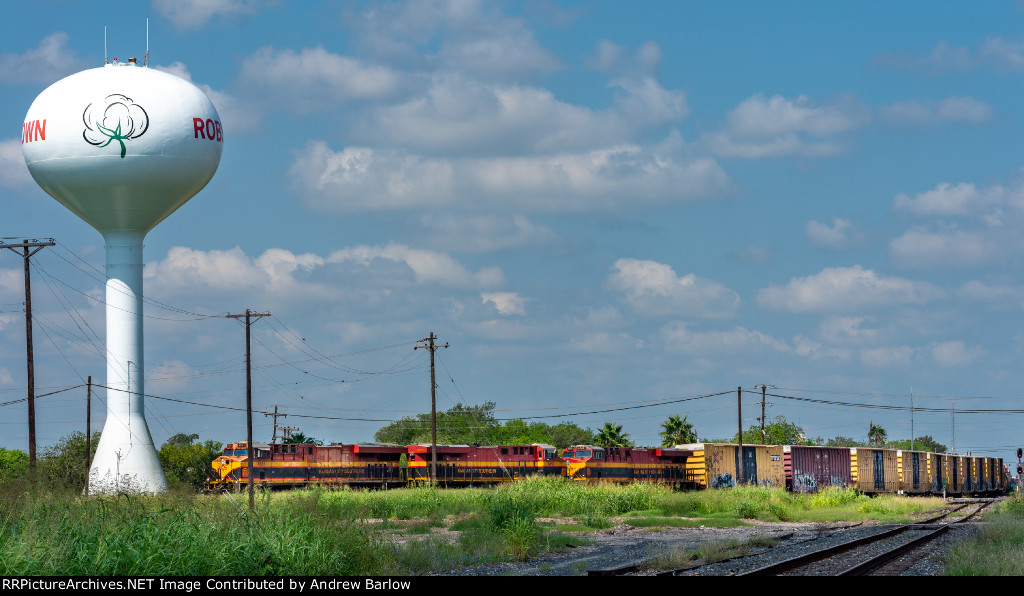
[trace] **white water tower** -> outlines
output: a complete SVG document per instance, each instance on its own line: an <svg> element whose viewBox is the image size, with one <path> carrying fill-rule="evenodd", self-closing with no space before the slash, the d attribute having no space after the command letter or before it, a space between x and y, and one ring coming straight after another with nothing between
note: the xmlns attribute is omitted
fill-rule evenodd
<svg viewBox="0 0 1024 596"><path fill-rule="evenodd" d="M88 494L131 492L153 493L166 491L167 485L145 417L144 405L143 294L143 239L147 233L207 185L219 165L223 144L223 132L219 115L209 98L198 87L176 76L138 65L133 58L127 63L111 64L77 73L52 84L37 97L29 109L22 130L23 153L32 177L45 191L100 232L106 243L106 287L107 417L90 473Z"/></svg>

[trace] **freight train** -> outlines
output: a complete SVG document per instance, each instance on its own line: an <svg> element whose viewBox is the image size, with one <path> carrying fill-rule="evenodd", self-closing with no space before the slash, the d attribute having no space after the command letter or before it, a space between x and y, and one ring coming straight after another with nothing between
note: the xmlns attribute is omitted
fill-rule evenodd
<svg viewBox="0 0 1024 596"><path fill-rule="evenodd" d="M629 483L643 481L684 489L720 489L742 484L783 488L795 492L812 492L828 486L852 487L864 493L935 494L949 496L997 494L1008 491L1009 475L1002 458L982 457L876 448L746 445L699 443L663 448L572 446L560 451L550 445L437 445L435 465L431 464L431 445L366 444L362 445L253 444L253 484L264 488L320 485L387 488L428 483L434 467L438 484L450 487L500 483L533 476L563 477L576 482ZM210 490L244 489L249 480L247 442L229 444L212 464Z"/></svg>

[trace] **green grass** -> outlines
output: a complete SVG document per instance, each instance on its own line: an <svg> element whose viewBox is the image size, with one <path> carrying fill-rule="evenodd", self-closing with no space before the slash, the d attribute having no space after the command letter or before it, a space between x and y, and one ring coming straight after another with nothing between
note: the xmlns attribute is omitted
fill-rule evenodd
<svg viewBox="0 0 1024 596"><path fill-rule="evenodd" d="M935 504L927 499L899 497L866 498L853 491L826 491L817 495L794 495L779 489L740 487L728 490L677 492L648 483L594 486L548 478L533 478L494 488L449 489L406 488L383 491L331 490L320 488L267 493L258 497L256 511L248 512L245 498L174 492L158 496L87 498L69 492L34 490L17 483L0 484L0 575L194 575L379 575L412 574L493 560L526 560L541 553L587 542L567 533L608 529L620 520L641 528L745 525L742 519L776 520L887 519L910 516ZM459 533L453 541L434 535L443 526ZM538 523L542 516L571 522ZM396 536L409 541L397 544Z"/></svg>
<svg viewBox="0 0 1024 596"><path fill-rule="evenodd" d="M976 538L959 542L946 556L946 564L945 575L958 576L1019 576L1024 568L1024 499L1019 495L1013 495L985 516L986 523Z"/></svg>

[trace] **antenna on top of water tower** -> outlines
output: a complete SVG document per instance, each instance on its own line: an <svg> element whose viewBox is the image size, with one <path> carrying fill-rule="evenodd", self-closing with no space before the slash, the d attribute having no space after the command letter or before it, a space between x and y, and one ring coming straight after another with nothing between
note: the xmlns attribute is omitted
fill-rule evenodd
<svg viewBox="0 0 1024 596"><path fill-rule="evenodd" d="M149 55L149 20L147 16L146 23L146 52L144 58L144 66L148 67Z"/></svg>

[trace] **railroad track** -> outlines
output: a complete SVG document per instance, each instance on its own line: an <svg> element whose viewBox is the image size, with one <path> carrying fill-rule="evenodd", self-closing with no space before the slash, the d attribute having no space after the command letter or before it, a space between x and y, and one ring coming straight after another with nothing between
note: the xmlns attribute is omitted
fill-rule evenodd
<svg viewBox="0 0 1024 596"><path fill-rule="evenodd" d="M949 530L954 524L963 523L971 519L994 501L990 500L964 504L942 515L911 524L900 525L876 534L805 554L769 565L735 574L745 576L801 575L821 575L842 576L867 575L881 570L889 563L915 550L923 547ZM968 508L974 510L954 521L939 523L950 515Z"/></svg>
<svg viewBox="0 0 1024 596"><path fill-rule="evenodd" d="M804 554L776 563L745 571L729 574L751 576L790 575L842 575L897 574L905 568L885 565L915 550L925 548L927 544L947 532L952 525L965 522L971 519L996 500L990 499L963 504L942 514L918 522L891 527L875 534ZM644 567L641 563L612 569L591 570L587 574L604 576L625 575L640 572ZM659 571L656 575L689 575L696 571L695 567ZM967 514L951 522L943 523L946 518L965 509L972 509ZM739 557L734 561L740 561L746 557Z"/></svg>

